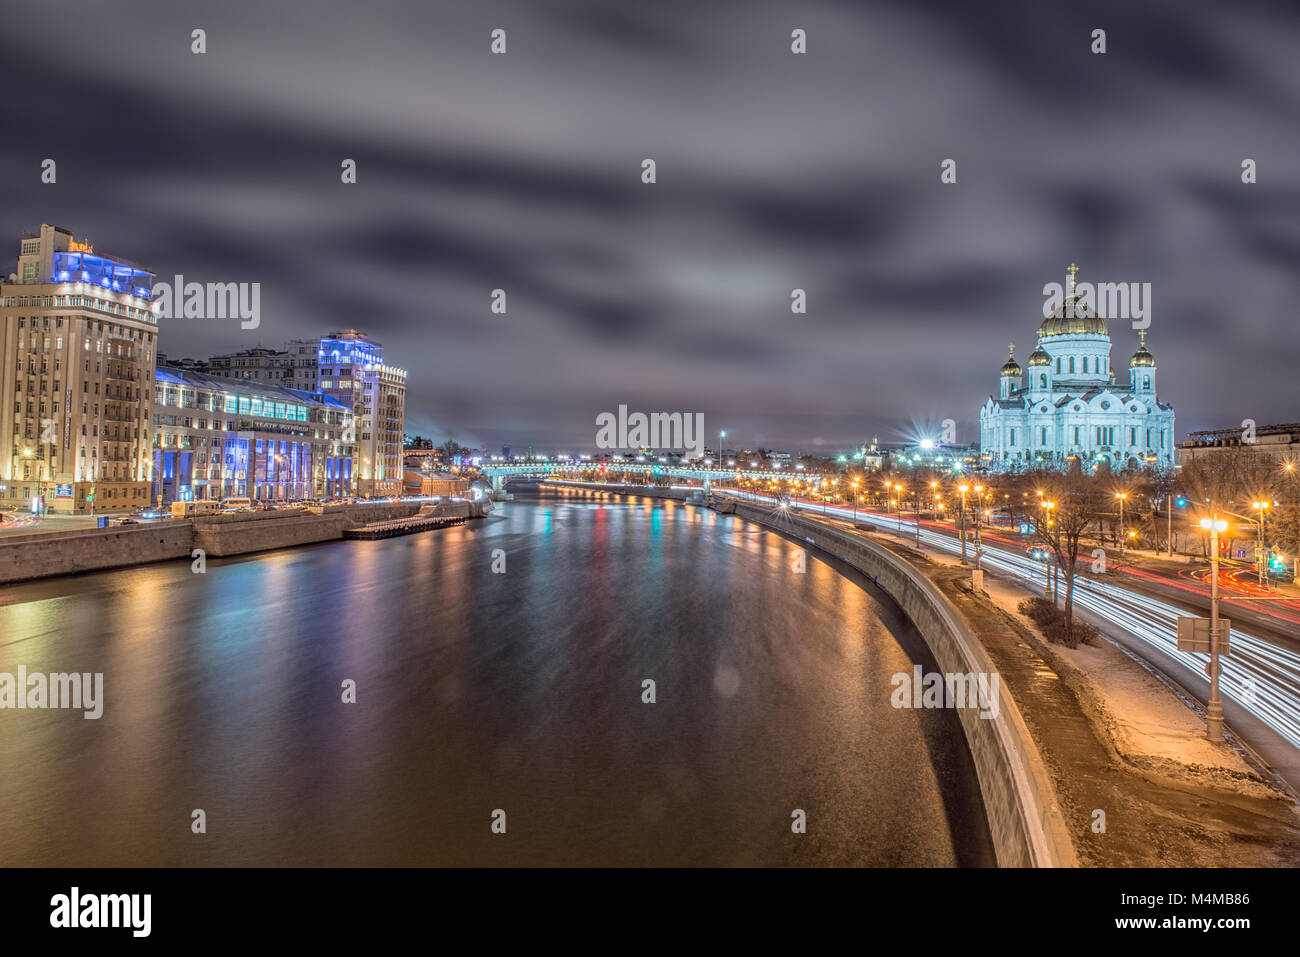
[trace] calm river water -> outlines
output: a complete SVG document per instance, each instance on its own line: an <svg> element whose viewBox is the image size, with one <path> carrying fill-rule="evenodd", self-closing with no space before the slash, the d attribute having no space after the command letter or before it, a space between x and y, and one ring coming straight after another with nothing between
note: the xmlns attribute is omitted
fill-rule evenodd
<svg viewBox="0 0 1300 957"><path fill-rule="evenodd" d="M889 677L932 662L906 619L868 584L810 557L805 574L792 571L797 545L731 517L674 503L561 494L501 505L489 518L466 526L378 542L340 542L208 564L206 574L193 574L188 560L0 588L0 672L103 672L105 704L99 721L75 711L0 710L0 864L6 865L656 865L987 865L994 861L974 771L953 713L891 708ZM807 834L791 833L793 810L807 812ZM193 809L206 812L206 834L191 831ZM340 700L346 679L357 682L356 704ZM642 703L643 680L655 681L655 704ZM496 810L505 811L506 834L490 830Z"/></svg>

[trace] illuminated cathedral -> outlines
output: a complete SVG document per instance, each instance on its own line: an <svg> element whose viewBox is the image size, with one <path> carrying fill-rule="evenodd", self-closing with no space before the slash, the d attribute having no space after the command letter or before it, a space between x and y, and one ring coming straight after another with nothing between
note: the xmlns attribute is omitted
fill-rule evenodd
<svg viewBox="0 0 1300 957"><path fill-rule="evenodd" d="M1062 301L1042 323L1037 331L1037 345L1023 370L1014 357L1014 343L1000 373L999 395L989 397L980 412L981 462L993 471L1062 466L1077 460L1084 466L1108 463L1113 470L1131 467L1171 467L1175 462L1174 409L1156 396L1156 361L1145 345L1146 330L1139 332L1140 346L1128 362L1128 382L1118 385L1110 362L1111 340L1107 322L1076 291L1075 276L1079 268L1071 264Z"/></svg>

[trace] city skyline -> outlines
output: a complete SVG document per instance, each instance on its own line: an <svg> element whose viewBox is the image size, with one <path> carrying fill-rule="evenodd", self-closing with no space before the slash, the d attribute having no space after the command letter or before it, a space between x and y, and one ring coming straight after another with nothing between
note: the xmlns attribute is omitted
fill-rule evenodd
<svg viewBox="0 0 1300 957"><path fill-rule="evenodd" d="M427 927L431 902L472 931L505 913L536 938L559 915L616 912L596 896L468 891L489 921L427 883L452 869L545 871L547 883L606 870L891 869L880 918L918 938L959 869L1004 870L963 890L967 925L1029 941L1146 930L1247 931L1279 924L1280 887L1300 861L1300 343L1292 327L1300 290L1300 7L1274 0L1064 4L822 0L440 1L65 0L3 17L7 88L0 202L0 769L0 858L13 886L0 910L17 939L274 939L360 943Z"/></svg>
<svg viewBox="0 0 1300 957"><path fill-rule="evenodd" d="M0 235L19 236L51 221L166 276L263 283L262 323L255 330L213 321L164 320L161 352L203 357L358 327L400 354L411 375L406 430L484 446L574 446L595 436L595 415L614 406L691 409L744 444L828 451L954 419L960 442L978 441L977 412L1007 348L1041 317L1042 287L1075 261L1096 281L1150 282L1154 297L1148 343L1162 362L1162 395L1178 409L1179 437L1203 429L1289 420L1289 379L1300 350L1288 327L1300 233L1294 224L1297 87L1284 65L1285 8L1173 18L1103 6L1086 14L1028 8L995 24L957 7L945 14L887 7L867 18L835 3L793 12L774 4L664 16L569 2L547 17L518 4L483 5L452 15L389 3L384 20L352 25L339 5L285 6L258 16L145 3L132 33L133 58L102 47L93 21L38 10L11 25L13 75L37 74L57 35L61 64L10 106L13 145L0 161L9 188ZM120 111L82 111L65 132L38 121L74 103L85 73ZM1224 359L1235 351L1255 372L1239 389ZM1088 47L1096 25L1108 30L1107 71ZM1137 332L1113 323L1117 355L1137 349ZM453 75L464 96L415 94ZM789 29L808 30L808 53L791 55ZM508 52L491 55L489 32L507 29ZM658 183L640 182L643 158L657 159ZM495 288L510 296L506 316L489 311ZM357 160L357 184L340 183L340 163ZM807 314L790 312L793 288L807 291ZM44 159L58 160L57 183L40 183ZM190 52L194 27L206 29L207 53ZM1258 163L1258 183L1241 183L1243 159ZM944 159L957 160L957 183L940 182ZM347 55L320 58L318 40Z"/></svg>

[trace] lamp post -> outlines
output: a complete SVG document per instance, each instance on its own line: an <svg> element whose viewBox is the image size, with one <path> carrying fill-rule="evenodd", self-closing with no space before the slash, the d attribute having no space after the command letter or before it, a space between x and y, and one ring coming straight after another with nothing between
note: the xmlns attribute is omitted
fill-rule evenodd
<svg viewBox="0 0 1300 957"><path fill-rule="evenodd" d="M962 484L957 488L961 494L960 528L961 542L961 560L962 564L967 564L966 523L966 495L969 489L968 485Z"/></svg>
<svg viewBox="0 0 1300 957"><path fill-rule="evenodd" d="M930 483L930 486L936 505L940 497L937 491L938 485L938 481L933 479ZM917 543L919 546L919 517L918 515L917 530ZM938 517L938 510L937 506L933 517L937 523Z"/></svg>
<svg viewBox="0 0 1300 957"><path fill-rule="evenodd" d="M1219 564L1218 533L1227 528L1227 521L1215 519L1202 519L1200 523L1202 528L1209 530L1211 534L1211 553L1212 575L1211 582L1210 659L1209 673L1211 684L1210 696L1207 707L1207 738L1211 741L1220 741L1223 735L1223 719L1219 688L1219 676L1220 668L1218 660L1219 620Z"/></svg>
<svg viewBox="0 0 1300 957"><path fill-rule="evenodd" d="M975 485L974 490L979 496L979 507L976 511L975 516L975 549L976 571L982 568L981 560L982 552L982 520L981 511L983 510L984 496L983 497L984 487L981 485Z"/></svg>
<svg viewBox="0 0 1300 957"><path fill-rule="evenodd" d="M1127 498L1127 493L1116 493L1115 497L1119 500L1119 550L1121 555L1123 555L1124 549L1124 505Z"/></svg>
<svg viewBox="0 0 1300 957"><path fill-rule="evenodd" d="M1253 507L1259 514L1257 548L1257 559L1259 584L1266 587L1266 567L1264 551L1264 511L1270 507L1269 501L1257 501L1252 503Z"/></svg>

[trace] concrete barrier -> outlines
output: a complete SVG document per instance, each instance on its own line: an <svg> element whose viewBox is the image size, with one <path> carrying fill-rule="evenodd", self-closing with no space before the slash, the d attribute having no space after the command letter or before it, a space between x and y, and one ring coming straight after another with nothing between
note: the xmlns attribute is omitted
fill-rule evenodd
<svg viewBox="0 0 1300 957"><path fill-rule="evenodd" d="M209 557L224 557L342 539L343 531L366 523L410 516L417 513L423 502L389 502L330 507L323 515L301 510L249 511L231 512L180 520L165 520L134 525L0 536L0 584L53 576L136 565L182 557L189 558L194 548L202 548Z"/></svg>
<svg viewBox="0 0 1300 957"><path fill-rule="evenodd" d="M304 510L244 511L193 518L195 547L202 548L211 557L225 557L343 539L343 531L368 523L408 517L417 513L423 502L398 502L329 507L321 514Z"/></svg>
<svg viewBox="0 0 1300 957"><path fill-rule="evenodd" d="M190 556L194 531L189 520L168 520L134 525L81 529L55 533L35 533L0 537L0 584L51 576L128 566Z"/></svg>

